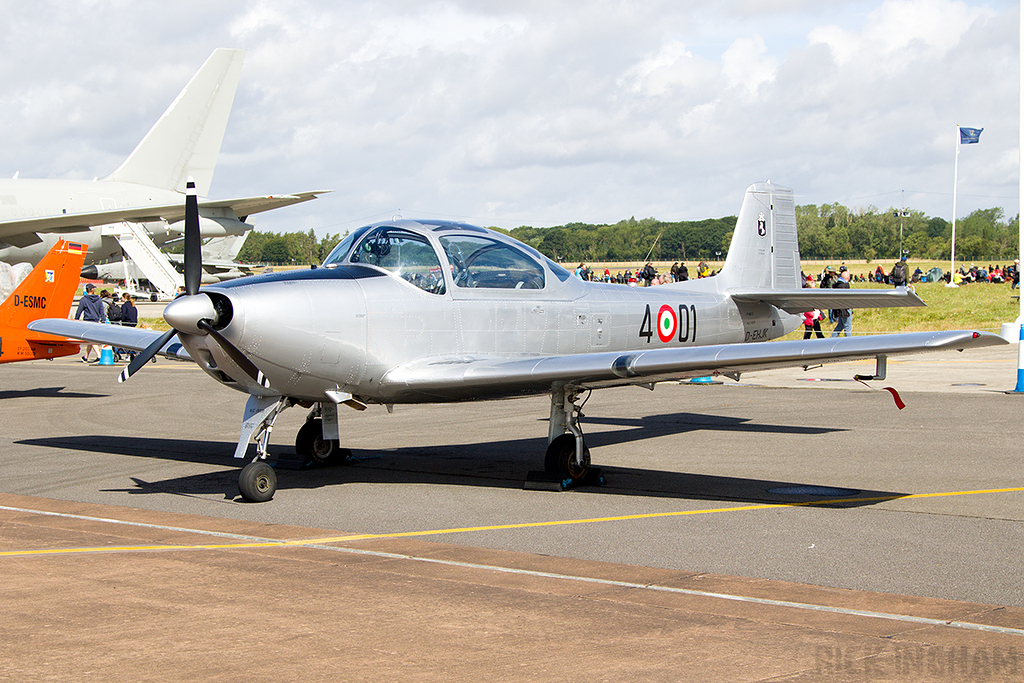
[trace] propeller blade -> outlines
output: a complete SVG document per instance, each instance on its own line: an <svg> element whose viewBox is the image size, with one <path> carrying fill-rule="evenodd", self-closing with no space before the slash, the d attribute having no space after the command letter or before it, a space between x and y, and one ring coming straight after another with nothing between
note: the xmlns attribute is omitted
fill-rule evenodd
<svg viewBox="0 0 1024 683"><path fill-rule="evenodd" d="M202 320L197 323L197 327L205 331L216 340L225 351L234 363L251 379L258 384L267 389L271 388L269 380L244 354L206 321Z"/></svg>
<svg viewBox="0 0 1024 683"><path fill-rule="evenodd" d="M176 334L176 330L172 329L163 334L135 357L117 378L120 384L128 379L150 360L154 357L159 350Z"/></svg>
<svg viewBox="0 0 1024 683"><path fill-rule="evenodd" d="M202 272L201 236L200 231L198 203L194 181L190 175L187 181L185 212L184 248L184 276L186 295L193 295L197 293L201 284Z"/></svg>

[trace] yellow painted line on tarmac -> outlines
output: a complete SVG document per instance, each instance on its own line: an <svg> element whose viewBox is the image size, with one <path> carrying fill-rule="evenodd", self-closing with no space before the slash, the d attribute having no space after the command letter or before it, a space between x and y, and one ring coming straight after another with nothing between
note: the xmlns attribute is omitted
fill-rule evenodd
<svg viewBox="0 0 1024 683"><path fill-rule="evenodd" d="M761 510L775 508L820 506L856 502L874 502L920 498L948 497L1000 493L1024 492L1024 487L1013 488L882 496L872 497L856 497L802 502L762 504L708 509L639 514L583 519L520 523L497 525L375 534L353 535L288 542L287 545L302 545L323 544L368 539L398 538L531 528L636 520Z"/></svg>
<svg viewBox="0 0 1024 683"><path fill-rule="evenodd" d="M1024 487L868 497L854 497L802 502L760 504L693 510L651 513L568 520L556 520L495 525L374 534L360 534L281 541L266 540L217 544L113 546L0 551L0 557L16 557L108 553L117 552L175 551L238 549L312 546L363 540L421 537L478 532L511 530L601 523L750 511L778 508L809 507L860 502L870 502L1024 492Z"/></svg>

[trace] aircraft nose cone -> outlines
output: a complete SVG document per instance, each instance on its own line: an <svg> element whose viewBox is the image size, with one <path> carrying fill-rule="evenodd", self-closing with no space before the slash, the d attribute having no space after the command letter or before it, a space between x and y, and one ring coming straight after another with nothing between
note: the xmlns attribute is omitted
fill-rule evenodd
<svg viewBox="0 0 1024 683"><path fill-rule="evenodd" d="M165 308L163 314L165 321L175 329L186 334L200 335L205 333L198 328L199 321L206 320L214 324L217 319L217 314L212 301L204 292L199 294L182 296L169 303Z"/></svg>

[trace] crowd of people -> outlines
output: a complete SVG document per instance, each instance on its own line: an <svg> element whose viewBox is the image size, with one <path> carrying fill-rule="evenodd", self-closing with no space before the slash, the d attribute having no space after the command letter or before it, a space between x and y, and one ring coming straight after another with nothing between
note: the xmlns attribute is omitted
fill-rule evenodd
<svg viewBox="0 0 1024 683"><path fill-rule="evenodd" d="M119 296L105 289L96 294L94 284L88 283L80 300L74 319L91 322L108 323L134 327L138 326L138 312L136 305L137 297L130 295L126 292ZM82 363L93 364L100 362L101 350L98 344L86 345L85 353L81 358ZM134 356L134 352L126 352L130 357ZM95 358L91 358L94 352Z"/></svg>
<svg viewBox="0 0 1024 683"><path fill-rule="evenodd" d="M1002 267L998 265L978 266L972 263L969 268L962 265L953 275L953 283L958 285L969 283L988 283L1001 284L1007 282L1011 283L1011 289L1016 289L1019 285L1019 260L1015 260L1013 264L1009 264Z"/></svg>
<svg viewBox="0 0 1024 683"><path fill-rule="evenodd" d="M594 271L588 266L581 262L575 271L576 276L587 281L596 281L637 286L653 286L690 280L690 270L684 263L678 262L673 263L668 272L659 273L650 261L643 266L635 270L628 268L613 274L609 268L605 268L603 275ZM696 267L696 278L713 277L717 272L710 269L709 264L701 260Z"/></svg>

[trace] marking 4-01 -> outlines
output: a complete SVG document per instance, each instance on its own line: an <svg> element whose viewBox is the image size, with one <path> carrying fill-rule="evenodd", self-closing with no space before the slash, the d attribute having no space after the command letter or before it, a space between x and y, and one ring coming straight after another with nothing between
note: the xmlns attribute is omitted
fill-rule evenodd
<svg viewBox="0 0 1024 683"><path fill-rule="evenodd" d="M688 342L696 342L697 316L695 305L680 304L677 309L670 305L664 304L658 310L656 323L658 337L662 342L667 343L677 339L679 343ZM645 338L649 344L654 334L652 327L652 320L651 304L647 304L639 332L639 337Z"/></svg>

